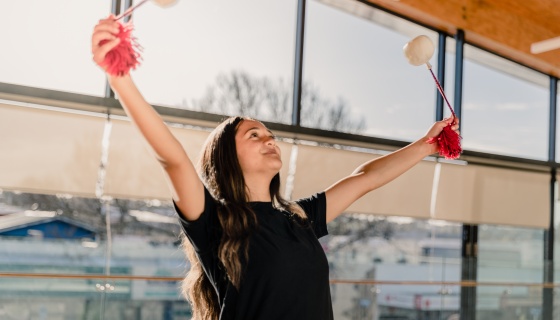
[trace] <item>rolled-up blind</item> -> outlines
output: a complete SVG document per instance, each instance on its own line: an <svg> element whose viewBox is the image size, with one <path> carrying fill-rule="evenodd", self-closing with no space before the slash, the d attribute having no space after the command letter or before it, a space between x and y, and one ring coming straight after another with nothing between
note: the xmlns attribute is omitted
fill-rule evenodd
<svg viewBox="0 0 560 320"><path fill-rule="evenodd" d="M95 196L96 183L101 156L101 143L106 120L103 116L97 117L87 115L0 104L0 188L14 189L26 192L45 193L65 193L83 196Z"/></svg>
<svg viewBox="0 0 560 320"><path fill-rule="evenodd" d="M163 170L157 161L149 146L139 132L130 121L118 120L112 120L112 127L109 145L109 155L105 183L104 194L115 197L161 199L171 199L171 193ZM196 165L204 144L210 132L205 130L175 127L171 127L172 132L182 145L192 162ZM282 155L282 160L284 164L281 174L284 184L292 147L286 143L278 142Z"/></svg>
<svg viewBox="0 0 560 320"><path fill-rule="evenodd" d="M348 208L348 212L403 216L421 218L429 218L431 194L435 162L423 161L410 170L388 184L364 196ZM368 153L315 146L299 145L298 150L298 158L295 177L293 198L305 197L325 189L334 183L350 174L361 164L372 159L379 157L379 155Z"/></svg>
<svg viewBox="0 0 560 320"><path fill-rule="evenodd" d="M550 191L550 174L546 173L517 170L477 165L462 165L442 164L435 208L435 218L445 220L455 221L473 224L495 224L545 228L549 226L550 207L549 203Z"/></svg>

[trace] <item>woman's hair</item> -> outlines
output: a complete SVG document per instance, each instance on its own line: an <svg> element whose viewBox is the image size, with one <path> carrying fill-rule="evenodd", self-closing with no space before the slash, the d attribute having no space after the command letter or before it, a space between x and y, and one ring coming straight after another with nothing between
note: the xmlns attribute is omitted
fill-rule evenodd
<svg viewBox="0 0 560 320"><path fill-rule="evenodd" d="M237 156L235 137L239 125L245 120L254 120L246 117L231 117L222 122L209 136L205 144L197 169L205 186L213 197L217 200L218 208L217 212L222 234L218 250L218 257L229 279L238 290L243 276L242 262L248 262L249 235L257 228L257 219L248 202L248 196L243 174ZM193 319L199 320L218 319L220 312L220 308L216 291L205 273L190 241L183 235L182 246L191 264L190 269L182 285L182 292L191 303L193 310ZM291 212L300 218L305 220L305 215L302 209L296 204L283 199L280 194L280 177L277 173L270 182L269 191L274 207Z"/></svg>

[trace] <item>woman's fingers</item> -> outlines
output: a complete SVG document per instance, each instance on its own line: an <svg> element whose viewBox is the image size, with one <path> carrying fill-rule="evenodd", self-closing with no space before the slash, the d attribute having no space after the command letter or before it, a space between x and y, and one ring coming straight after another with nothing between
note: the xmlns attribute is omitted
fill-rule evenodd
<svg viewBox="0 0 560 320"><path fill-rule="evenodd" d="M92 36L92 44L91 42L92 53L101 46L101 42L104 40L109 41L116 39L116 35L112 33L104 31L100 31L95 33Z"/></svg>
<svg viewBox="0 0 560 320"><path fill-rule="evenodd" d="M119 44L120 40L120 38L116 37L115 38L102 45L100 45L97 49L93 50L93 59L97 64L101 64L105 58L106 54Z"/></svg>
<svg viewBox="0 0 560 320"><path fill-rule="evenodd" d="M118 34L119 30L119 23L114 20L114 16L110 15L108 18L100 20L98 24L94 28L92 36L91 45L91 51L93 56L93 60L99 65L105 58L106 54L119 44L120 40L116 35Z"/></svg>
<svg viewBox="0 0 560 320"><path fill-rule="evenodd" d="M101 23L97 25L96 25L93 32L92 39L92 49L99 45L100 40L113 40L109 38L112 36L110 35L115 36L118 34L119 30L118 24L108 23Z"/></svg>

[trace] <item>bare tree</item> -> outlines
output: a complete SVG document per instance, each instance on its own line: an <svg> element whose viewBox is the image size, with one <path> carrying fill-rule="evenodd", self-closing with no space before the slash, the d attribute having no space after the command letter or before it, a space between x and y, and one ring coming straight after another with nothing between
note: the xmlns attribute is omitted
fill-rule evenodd
<svg viewBox="0 0 560 320"><path fill-rule="evenodd" d="M284 123L289 123L291 118L291 107L292 93L282 79L275 81L265 78L262 82L262 86L264 93L263 109L268 111L265 117L272 121Z"/></svg>
<svg viewBox="0 0 560 320"><path fill-rule="evenodd" d="M221 74L217 77L216 84L208 87L206 93L201 99L193 101L193 108L197 110L232 115L241 115L281 123L290 123L292 100L292 87L281 79L273 80L266 77L259 78L251 75L244 71L233 71L229 74ZM334 102L322 96L319 90L310 84L304 83L302 90L302 122L303 126L343 132L356 133L362 132L365 128L365 121L363 117L356 119L351 115L348 103L340 97Z"/></svg>
<svg viewBox="0 0 560 320"><path fill-rule="evenodd" d="M301 102L302 108L302 126L318 128L335 131L353 133L361 133L365 128L365 120L362 116L357 120L352 117L349 106L343 98L339 97L337 101L333 102L327 99L322 97L318 89L307 83L303 85Z"/></svg>
<svg viewBox="0 0 560 320"><path fill-rule="evenodd" d="M240 115L258 118L264 98L263 81L250 75L246 72L233 70L230 74L222 74L218 75L215 85L208 88L204 96L199 100L194 102L195 109L208 112L215 112L228 115Z"/></svg>

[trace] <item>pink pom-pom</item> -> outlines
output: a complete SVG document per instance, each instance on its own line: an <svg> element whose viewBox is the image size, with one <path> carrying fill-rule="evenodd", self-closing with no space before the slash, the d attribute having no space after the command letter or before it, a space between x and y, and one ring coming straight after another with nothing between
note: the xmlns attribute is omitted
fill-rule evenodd
<svg viewBox="0 0 560 320"><path fill-rule="evenodd" d="M135 37L131 35L133 28L132 24L130 23L123 24L119 23L119 32L117 36L120 40L119 44L114 48L108 52L101 66L111 75L116 76L121 76L129 73L130 69L135 69L140 63L141 57L140 52L142 48L137 42Z"/></svg>
<svg viewBox="0 0 560 320"><path fill-rule="evenodd" d="M461 138L457 132L451 129L452 124L448 124L437 137L431 138L428 141L428 143L433 143L437 142L439 147L439 154L447 159L457 159L460 155L462 151L461 144L460 142Z"/></svg>

